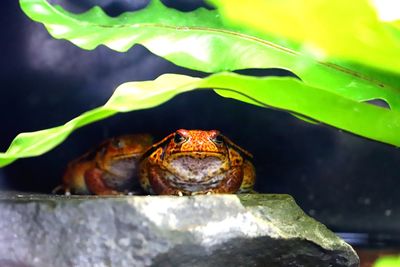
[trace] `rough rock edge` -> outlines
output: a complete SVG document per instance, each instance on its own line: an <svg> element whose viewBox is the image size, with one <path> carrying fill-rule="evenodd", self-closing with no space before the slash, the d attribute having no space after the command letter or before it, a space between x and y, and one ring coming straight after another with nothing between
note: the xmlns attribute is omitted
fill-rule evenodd
<svg viewBox="0 0 400 267"><path fill-rule="evenodd" d="M324 226L306 215L297 206L293 198L287 195L242 195L238 197L234 195L197 196L193 197L149 196L145 197L139 196L104 197L92 196L59 196L15 194L0 194L0 203L33 205L38 214L43 207L58 209L71 205L91 205L95 201L100 201L106 205L111 202L106 199L111 198L119 203L125 203L135 210L144 211L141 215L149 219L150 223L155 225L149 228L155 235L164 236L167 241L152 253L152 266L174 266L174 260L179 260L193 266L209 266L210 260L214 264L227 264L223 259L228 259L232 256L232 251L242 251L241 245L245 248L251 248L254 244L275 241L274 237L282 236L287 239L291 239L294 243L307 240L315 244L315 250L328 251L339 254L341 264L349 259L348 265L340 266L359 266L359 261L353 249ZM171 208L176 210L180 205L190 202L195 206L199 205L205 207L216 202L219 206L221 201L232 207L237 214L226 214L222 211L217 213L217 218L210 218L215 224L210 228L209 224L194 225L184 225L177 223L171 223L171 218L165 218L165 211ZM242 216L238 220L244 223L237 227L226 227L225 232L223 227L230 224L223 219L229 219L233 216ZM202 254L207 258L207 264L196 263L192 262L193 258ZM307 229L304 234L296 231L293 222L299 223ZM119 217L114 214L121 214L122 210L113 208L110 216ZM181 235L182 228L193 235L187 240L188 236ZM192 250L187 247L180 247L179 243L192 243ZM230 241L231 251L227 251L223 246ZM198 254L194 255L186 251L198 251ZM183 211L189 215L193 215L193 211ZM207 237L207 226L212 232ZM273 225L279 220L279 229ZM242 233L244 225L248 231L244 234ZM215 229L219 229L223 233L215 233ZM168 231L159 232L166 227ZM160 205L164 206L160 213ZM5 266L13 266L11 262ZM248 266L258 266L254 263ZM179 258L174 259L173 255ZM3 266L6 262L2 261Z"/></svg>

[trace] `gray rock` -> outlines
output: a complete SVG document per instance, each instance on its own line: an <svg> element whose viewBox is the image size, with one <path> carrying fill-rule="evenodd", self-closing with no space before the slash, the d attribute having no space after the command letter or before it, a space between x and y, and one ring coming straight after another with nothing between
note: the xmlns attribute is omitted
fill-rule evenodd
<svg viewBox="0 0 400 267"><path fill-rule="evenodd" d="M92 266L101 267L106 266L159 266L164 267L193 266L197 267L214 266L359 266L359 259L352 248L322 225L306 215L289 195L218 195L185 197L163 196L127 196L115 197L26 195L8 194L2 193L0 197L0 267Z"/></svg>

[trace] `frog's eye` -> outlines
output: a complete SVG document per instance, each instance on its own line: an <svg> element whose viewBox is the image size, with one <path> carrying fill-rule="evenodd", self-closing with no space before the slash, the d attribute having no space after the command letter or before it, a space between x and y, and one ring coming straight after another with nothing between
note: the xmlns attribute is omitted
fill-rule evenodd
<svg viewBox="0 0 400 267"><path fill-rule="evenodd" d="M185 141L186 139L186 138L178 133L175 133L174 138L174 142L177 144L179 144Z"/></svg>
<svg viewBox="0 0 400 267"><path fill-rule="evenodd" d="M117 149L123 148L123 144L124 145L122 141L118 138L114 139L113 138L112 144L115 148L119 148Z"/></svg>
<svg viewBox="0 0 400 267"><path fill-rule="evenodd" d="M222 137L223 136L219 134L213 138L212 139L212 140L214 143L219 145L223 144L224 140L224 138Z"/></svg>

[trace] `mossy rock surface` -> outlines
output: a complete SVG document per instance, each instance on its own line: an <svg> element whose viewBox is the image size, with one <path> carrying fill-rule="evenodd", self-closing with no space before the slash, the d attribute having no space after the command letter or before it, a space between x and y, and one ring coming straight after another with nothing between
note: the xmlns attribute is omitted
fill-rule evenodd
<svg viewBox="0 0 400 267"><path fill-rule="evenodd" d="M186 197L164 196L125 196L117 197L29 195L10 192L0 194L0 266L26 266L33 267L60 266L158 266L162 267L175 266L311 266L359 266L359 258L351 247L321 224L306 215L296 204L292 197L285 195L266 195L262 194L242 195L219 195Z"/></svg>

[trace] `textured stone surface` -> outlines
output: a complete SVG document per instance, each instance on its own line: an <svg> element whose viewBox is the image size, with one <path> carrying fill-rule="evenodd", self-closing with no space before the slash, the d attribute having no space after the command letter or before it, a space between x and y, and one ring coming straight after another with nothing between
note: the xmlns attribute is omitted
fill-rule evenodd
<svg viewBox="0 0 400 267"><path fill-rule="evenodd" d="M71 197L61 196L4 194L0 196L0 267L91 266L159 266L163 267L192 266L300 266L359 266L359 260L352 248L322 225L304 214L289 195L221 195L184 197L162 196L88 197Z"/></svg>

